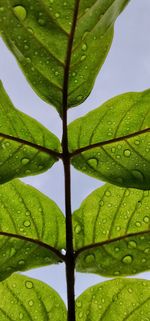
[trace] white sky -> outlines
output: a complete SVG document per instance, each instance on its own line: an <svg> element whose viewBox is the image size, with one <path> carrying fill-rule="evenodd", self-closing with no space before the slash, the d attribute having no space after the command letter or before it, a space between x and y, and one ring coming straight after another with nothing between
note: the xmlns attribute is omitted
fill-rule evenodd
<svg viewBox="0 0 150 321"><path fill-rule="evenodd" d="M80 106L69 111L69 117L70 121L84 114L88 111L97 107L103 102L114 96L124 92L133 91L142 91L150 87L150 82L150 0L131 0L130 4L118 19L115 28L115 35L112 47L104 65L98 77L93 90L89 98ZM7 91L15 106L38 120L58 136L61 137L61 125L60 120L54 108L51 108L45 103L33 92L19 68L14 58L8 51L0 39L0 77ZM53 199L64 210L63 199L63 176L61 164L57 163L53 168L44 174L23 180L29 183L36 187ZM72 169L72 191L73 197L72 201L73 209L77 208L85 197L93 190L100 186L100 182ZM40 279L49 284L58 291L66 301L65 286L65 272L63 266L52 266L25 273L31 276ZM106 280L93 274L78 274L76 278L76 295L80 294L84 289L90 285ZM144 273L137 276L150 279L150 273Z"/></svg>

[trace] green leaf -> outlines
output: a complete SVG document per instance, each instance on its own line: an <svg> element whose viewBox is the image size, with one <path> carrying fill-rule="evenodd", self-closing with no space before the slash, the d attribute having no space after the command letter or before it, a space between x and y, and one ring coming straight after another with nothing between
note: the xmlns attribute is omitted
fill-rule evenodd
<svg viewBox="0 0 150 321"><path fill-rule="evenodd" d="M58 293L44 283L34 279L16 274L11 277L6 281L0 282L0 321L9 321L18 320L29 321L33 320L48 321L52 320L55 321L67 321L67 314L65 305Z"/></svg>
<svg viewBox="0 0 150 321"><path fill-rule="evenodd" d="M135 274L144 271L149 270L150 266L150 192L141 190L120 188L109 184L107 184L95 191L85 199L78 210L74 212L73 218L74 232L74 239L76 254L76 265L77 271L84 272L91 272L106 276L129 275Z"/></svg>
<svg viewBox="0 0 150 321"><path fill-rule="evenodd" d="M8 181L16 177L23 177L27 176L41 173L45 171L51 167L57 160L56 156L58 151L60 151L60 143L58 139L55 135L50 132L34 119L19 111L14 107L6 93L0 81L0 184Z"/></svg>
<svg viewBox="0 0 150 321"><path fill-rule="evenodd" d="M110 100L100 107L83 117L76 120L69 125L69 140L70 150L72 152L72 164L79 170L91 176L120 186L131 187L142 189L150 189L150 107L150 89L141 93L127 93L116 97Z"/></svg>
<svg viewBox="0 0 150 321"><path fill-rule="evenodd" d="M150 281L145 280L131 279L115 279L117 280L108 281L89 288L76 300L77 321L93 321L97 320L104 321L123 321L127 320L132 321L148 321L150 317Z"/></svg>
<svg viewBox="0 0 150 321"><path fill-rule="evenodd" d="M113 37L113 28L116 18L130 0L98 0L78 1L70 0L65 2L44 0L37 0L35 3L31 0L20 0L19 3L15 0L0 0L0 28L2 36L4 40L17 59L26 76L33 88L41 98L54 105L61 115L64 102L63 92L66 97L68 93L68 108L79 104L86 99L92 89L96 77L108 53Z"/></svg>
<svg viewBox="0 0 150 321"><path fill-rule="evenodd" d="M63 260L63 257L59 251L65 247L65 219L62 213L55 203L44 195L32 187L23 183L18 180L13 181L0 186L0 234L0 281L7 277L15 271L24 271L34 267L42 266L57 263Z"/></svg>

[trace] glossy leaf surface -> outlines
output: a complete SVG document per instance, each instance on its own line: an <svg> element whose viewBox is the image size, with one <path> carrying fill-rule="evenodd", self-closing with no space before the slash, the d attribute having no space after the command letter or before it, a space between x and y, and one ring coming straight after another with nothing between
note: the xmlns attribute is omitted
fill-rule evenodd
<svg viewBox="0 0 150 321"><path fill-rule="evenodd" d="M135 274L144 271L149 270L150 266L150 192L133 189L120 188L109 184L107 184L95 191L85 199L78 210L73 214L75 247L78 255L76 261L77 270L81 272L91 272L106 276L129 275Z"/></svg>
<svg viewBox="0 0 150 321"><path fill-rule="evenodd" d="M47 170L49 168L56 162L57 158L49 153L46 149L49 149L55 151L60 151L60 144L58 139L55 135L50 132L43 126L34 119L19 111L14 107L6 93L1 82L0 84L0 183L3 183L12 179L16 177L23 177L40 173Z"/></svg>
<svg viewBox="0 0 150 321"><path fill-rule="evenodd" d="M97 320L104 321L127 321L125 320L132 321L144 321L149 320L150 316L150 281L145 280L131 279L118 279L106 282L105 282L92 287L87 290L78 298L76 303L77 317L77 321L86 321L88 320L93 321Z"/></svg>
<svg viewBox="0 0 150 321"><path fill-rule="evenodd" d="M18 180L13 180L13 181L0 186L0 213L1 217L0 232L0 280L1 280L7 277L15 271L23 271L35 267L47 265L60 262L61 260L61 256L58 251L65 247L65 218L55 203L44 195L32 187L23 183Z"/></svg>
<svg viewBox="0 0 150 321"><path fill-rule="evenodd" d="M63 88L67 96L66 84L69 83L68 98L68 108L77 105L86 99L92 89L95 78L106 57L112 41L114 21L130 0L97 0L99 1L91 0L86 1L80 0L70 0L65 2L45 0L38 0L34 2L31 0L14 0L0 0L0 26L2 37L17 59L32 87L42 98L56 107L62 115Z"/></svg>
<svg viewBox="0 0 150 321"><path fill-rule="evenodd" d="M150 90L140 93L129 93L118 96L110 100L97 109L89 113L85 116L75 121L69 125L69 140L70 150L73 152L81 148L82 154L81 152L72 159L72 164L78 169L85 173L101 180L107 181L114 184L127 187L133 187L143 189L150 189L150 107ZM92 144L94 148L90 149Z"/></svg>
<svg viewBox="0 0 150 321"><path fill-rule="evenodd" d="M58 321L66 321L67 319L66 307L65 307L64 303L58 294L51 288L42 282L36 280L28 277L15 274L6 281L0 282L0 296L3 300L0 300L0 321L11 321L15 320L34 321L38 320L43 321L51 321L49 320Z"/></svg>

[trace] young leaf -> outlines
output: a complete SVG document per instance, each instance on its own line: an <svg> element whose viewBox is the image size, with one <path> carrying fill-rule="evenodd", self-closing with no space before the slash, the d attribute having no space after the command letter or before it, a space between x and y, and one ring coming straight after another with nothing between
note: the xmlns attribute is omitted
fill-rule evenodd
<svg viewBox="0 0 150 321"><path fill-rule="evenodd" d="M22 177L40 173L47 170L49 168L57 161L57 152L60 151L60 143L57 137L46 129L42 125L32 118L19 111L14 107L6 93L0 81L0 184L10 180L16 177Z"/></svg>
<svg viewBox="0 0 150 321"><path fill-rule="evenodd" d="M150 90L140 93L129 93L118 96L110 100L99 108L89 113L85 116L76 120L69 125L69 138L70 150L73 154L72 164L78 169L85 173L94 177L117 185L142 189L150 189L150 111L149 107L150 103Z"/></svg>
<svg viewBox="0 0 150 321"><path fill-rule="evenodd" d="M138 321L148 321L150 317L150 281L145 280L131 279L115 279L117 280L108 281L89 288L84 293L80 295L76 302L77 320L88 321L86 320L93 321L97 320L106 321L127 321L125 320L133 321L137 320Z"/></svg>
<svg viewBox="0 0 150 321"><path fill-rule="evenodd" d="M58 293L44 283L34 279L24 276L17 274L15 274L6 281L0 282L0 297L2 298L0 301L0 321L7 321L20 320L29 321L33 320L48 321L52 320L55 321L67 321L67 314L65 305Z"/></svg>
<svg viewBox="0 0 150 321"><path fill-rule="evenodd" d="M68 94L68 108L77 105L86 99L92 89L95 78L106 57L112 41L114 24L117 17L130 0L105 0L73 1L61 2L58 0L53 1L43 0L38 0L34 2L30 0L25 1L21 0L17 3L13 1L0 0L0 28L2 36L4 40L17 59L26 76L33 88L42 98L56 107L60 114L62 114L63 96ZM66 87L69 79L69 89Z"/></svg>
<svg viewBox="0 0 150 321"><path fill-rule="evenodd" d="M107 276L130 275L144 271L149 270L150 264L150 245L150 214L149 210L150 198L150 194L148 191L144 191L133 189L120 188L109 184L107 184L95 191L85 199L80 208L73 214L74 234L74 238L76 254L76 266L78 271L83 272L91 272Z"/></svg>
<svg viewBox="0 0 150 321"><path fill-rule="evenodd" d="M0 281L7 277L15 271L23 271L35 267L57 263L62 261L62 256L59 251L63 248L65 248L65 219L62 213L55 203L44 195L32 187L23 183L18 180L13 181L0 186L0 208L1 214L0 237Z"/></svg>

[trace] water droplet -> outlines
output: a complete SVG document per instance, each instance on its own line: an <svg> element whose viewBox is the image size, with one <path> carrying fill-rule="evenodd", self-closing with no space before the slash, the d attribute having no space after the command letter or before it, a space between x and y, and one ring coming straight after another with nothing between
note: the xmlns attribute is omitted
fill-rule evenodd
<svg viewBox="0 0 150 321"><path fill-rule="evenodd" d="M137 170L133 170L132 173L135 178L139 181L143 182L144 180L144 176L141 171Z"/></svg>
<svg viewBox="0 0 150 321"><path fill-rule="evenodd" d="M83 98L84 97L80 95L77 97L77 101L81 101Z"/></svg>
<svg viewBox="0 0 150 321"><path fill-rule="evenodd" d="M124 156L126 157L130 157L131 155L131 151L129 149L125 149L127 150L124 150Z"/></svg>
<svg viewBox="0 0 150 321"><path fill-rule="evenodd" d="M105 192L105 194L107 197L111 196L111 192L109 190Z"/></svg>
<svg viewBox="0 0 150 321"><path fill-rule="evenodd" d="M88 264L90 264L94 262L95 260L95 255L93 254L87 254L89 255L85 256L85 262Z"/></svg>
<svg viewBox="0 0 150 321"><path fill-rule="evenodd" d="M46 20L43 18L39 18L38 21L39 25L44 26L46 24Z"/></svg>
<svg viewBox="0 0 150 321"><path fill-rule="evenodd" d="M97 168L98 163L97 159L93 158L90 159L86 162L91 166L95 168L96 166Z"/></svg>
<svg viewBox="0 0 150 321"><path fill-rule="evenodd" d="M150 253L150 248L146 248L144 251L145 255L146 254Z"/></svg>
<svg viewBox="0 0 150 321"><path fill-rule="evenodd" d="M0 12L4 12L4 7L0 7Z"/></svg>
<svg viewBox="0 0 150 321"><path fill-rule="evenodd" d="M23 158L21 161L23 165L24 165L28 164L30 160L27 158Z"/></svg>
<svg viewBox="0 0 150 321"><path fill-rule="evenodd" d="M66 250L65 249L61 249L61 253L62 255L66 255Z"/></svg>
<svg viewBox="0 0 150 321"><path fill-rule="evenodd" d="M34 303L33 300L29 300L28 304L30 305L28 306L33 306Z"/></svg>
<svg viewBox="0 0 150 321"><path fill-rule="evenodd" d="M133 260L132 256L130 255L126 255L128 256L125 256L122 260L123 263L127 264L131 264Z"/></svg>
<svg viewBox="0 0 150 321"><path fill-rule="evenodd" d="M75 233L79 234L81 231L81 226L79 225L78 224L75 228Z"/></svg>
<svg viewBox="0 0 150 321"><path fill-rule="evenodd" d="M57 12L55 15L56 18L59 18L60 16L59 12L58 14Z"/></svg>
<svg viewBox="0 0 150 321"><path fill-rule="evenodd" d="M137 247L137 243L134 241L129 241L128 244L128 248L136 248Z"/></svg>
<svg viewBox="0 0 150 321"><path fill-rule="evenodd" d="M142 226L141 225L141 223L142 222L138 221L134 224L138 227Z"/></svg>
<svg viewBox="0 0 150 321"><path fill-rule="evenodd" d="M26 288L29 289L33 288L33 282L29 281L26 281L25 284Z"/></svg>
<svg viewBox="0 0 150 321"><path fill-rule="evenodd" d="M149 223L150 219L148 216L145 216L143 220L145 223Z"/></svg>
<svg viewBox="0 0 150 321"><path fill-rule="evenodd" d="M86 59L86 55L82 55L80 60L83 61Z"/></svg>
<svg viewBox="0 0 150 321"><path fill-rule="evenodd" d="M25 220L27 221L24 221L23 225L26 227L30 227L31 223L29 220Z"/></svg>
<svg viewBox="0 0 150 321"><path fill-rule="evenodd" d="M24 21L26 19L27 13L26 9L22 6L20 5L18 5L13 8L15 15L20 21Z"/></svg>
<svg viewBox="0 0 150 321"><path fill-rule="evenodd" d="M76 304L78 308L79 306L79 309L82 305L81 301L77 301Z"/></svg>
<svg viewBox="0 0 150 321"><path fill-rule="evenodd" d="M83 44L82 49L84 51L88 50L87 49L87 45L85 44Z"/></svg>
<svg viewBox="0 0 150 321"><path fill-rule="evenodd" d="M25 261L23 260L21 260L17 263L20 265L24 265L25 263Z"/></svg>
<svg viewBox="0 0 150 321"><path fill-rule="evenodd" d="M19 316L20 320L24 319L23 318L23 313L20 313Z"/></svg>
<svg viewBox="0 0 150 321"><path fill-rule="evenodd" d="M139 145L140 143L140 141L139 140L135 140L134 144L135 142L135 145Z"/></svg>
<svg viewBox="0 0 150 321"><path fill-rule="evenodd" d="M10 256L11 256L15 255L16 251L16 249L15 248L11 248L10 252Z"/></svg>
<svg viewBox="0 0 150 321"><path fill-rule="evenodd" d="M31 170L26 170L25 173L26 175L30 175L31 174Z"/></svg>

